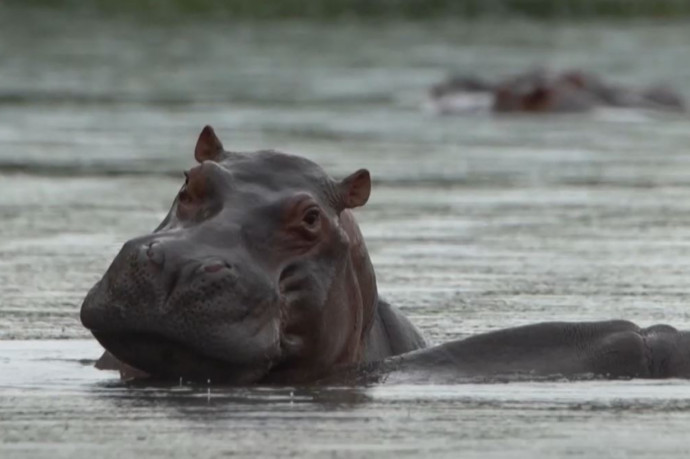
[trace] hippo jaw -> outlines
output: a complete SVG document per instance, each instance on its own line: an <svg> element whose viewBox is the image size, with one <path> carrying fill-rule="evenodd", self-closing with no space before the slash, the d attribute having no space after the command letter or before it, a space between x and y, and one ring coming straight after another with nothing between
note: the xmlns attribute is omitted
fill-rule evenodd
<svg viewBox="0 0 690 459"><path fill-rule="evenodd" d="M361 295L353 269L348 233L341 224L341 213L367 202L370 188L369 173L362 169L339 183L327 176L319 166L303 158L272 152L244 154L225 152L212 129L206 127L198 140L195 155L200 165L191 170L167 217L152 234L132 239L124 245L101 280L88 293L82 305L81 320L101 344L119 360L154 377L245 384L260 382L304 382L317 379L335 365L354 362L361 358L365 332L363 296L371 304L373 295Z"/></svg>
<svg viewBox="0 0 690 459"><path fill-rule="evenodd" d="M268 358L264 363L263 367L260 363L245 366L218 358L207 356L185 344L172 340L160 335L144 333L121 333L101 332L91 331L101 345L124 362L128 362L133 368L147 368L146 375L153 375L155 378L203 382L219 382L237 384L249 384L262 379L270 370L272 362Z"/></svg>

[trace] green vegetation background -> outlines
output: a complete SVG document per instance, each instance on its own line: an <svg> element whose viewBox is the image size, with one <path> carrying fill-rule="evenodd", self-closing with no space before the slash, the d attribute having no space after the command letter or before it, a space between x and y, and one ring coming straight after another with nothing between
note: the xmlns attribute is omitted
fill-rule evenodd
<svg viewBox="0 0 690 459"><path fill-rule="evenodd" d="M541 18L666 18L690 16L690 0L5 0L6 5L22 7L32 6L105 13L156 15L182 14L189 15L202 15L260 19L297 18L332 19L342 18L413 19L489 16L509 16Z"/></svg>

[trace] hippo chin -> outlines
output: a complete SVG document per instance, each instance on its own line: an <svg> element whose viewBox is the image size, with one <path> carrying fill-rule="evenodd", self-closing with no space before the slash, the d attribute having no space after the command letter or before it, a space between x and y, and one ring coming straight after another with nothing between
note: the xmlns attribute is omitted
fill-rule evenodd
<svg viewBox="0 0 690 459"><path fill-rule="evenodd" d="M101 280L88 292L81 309L81 321L107 350L97 367L119 369L125 378L152 377L245 384L295 384L387 381L447 383L505 378L540 379L547 377L690 377L690 334L662 324L644 329L626 321L571 323L543 323L496 331L427 348L422 335L397 309L378 298L375 275L363 238L350 210L368 202L371 186L369 173L362 168L339 182L329 177L317 164L303 158L272 151L245 153L227 152L208 125L201 133L194 152L198 165L185 174L186 179L164 221L151 233L126 242Z"/></svg>

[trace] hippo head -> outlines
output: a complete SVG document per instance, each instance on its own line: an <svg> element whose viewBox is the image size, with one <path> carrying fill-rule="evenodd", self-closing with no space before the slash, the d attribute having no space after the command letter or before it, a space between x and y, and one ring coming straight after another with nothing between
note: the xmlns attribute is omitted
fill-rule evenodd
<svg viewBox="0 0 690 459"><path fill-rule="evenodd" d="M195 151L196 166L185 173L185 181L164 221L151 233L126 242L100 281L88 292L81 309L81 321L114 357L155 377L222 381L240 384L263 382L299 383L317 379L334 366L356 362L362 359L365 334L372 320L377 299L375 277L357 225L348 209L364 205L370 194L370 175L361 169L339 182L329 177L317 164L301 157L270 151L243 153L227 152L209 125L201 133Z"/></svg>
<svg viewBox="0 0 690 459"><path fill-rule="evenodd" d="M583 86L584 80L577 79L578 75L573 75L566 78L559 75L555 76L534 73L515 78L496 87L494 97L492 109L497 112L549 113L554 112L580 112L589 110L594 106L595 98L589 88Z"/></svg>

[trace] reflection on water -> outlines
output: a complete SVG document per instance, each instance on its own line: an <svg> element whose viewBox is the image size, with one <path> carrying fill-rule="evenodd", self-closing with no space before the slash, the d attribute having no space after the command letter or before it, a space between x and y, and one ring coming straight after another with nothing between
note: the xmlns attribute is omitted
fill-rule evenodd
<svg viewBox="0 0 690 459"><path fill-rule="evenodd" d="M367 166L375 179L371 203L357 212L375 264L382 295L399 306L436 342L497 328L550 319L591 320L624 317L648 326L659 321L690 329L690 243L690 118L621 110L552 118L503 118L484 115L438 118L424 112L425 89L455 69L494 77L542 63L558 68L580 66L629 85L664 80L688 94L687 24L585 25L461 23L362 25L188 23L168 26L54 16L15 17L0 14L0 340L0 455L4 457L181 457L234 455L311 457L342 451L354 456L389 455L468 457L606 457L687 457L688 398L685 381L651 381L306 389L231 389L212 386L132 387L83 363L98 357L99 349L78 323L78 307L87 289L97 280L125 239L152 230L164 215L190 163L193 143L202 125L213 123L229 149L246 150L271 147L311 157L337 177Z"/></svg>

